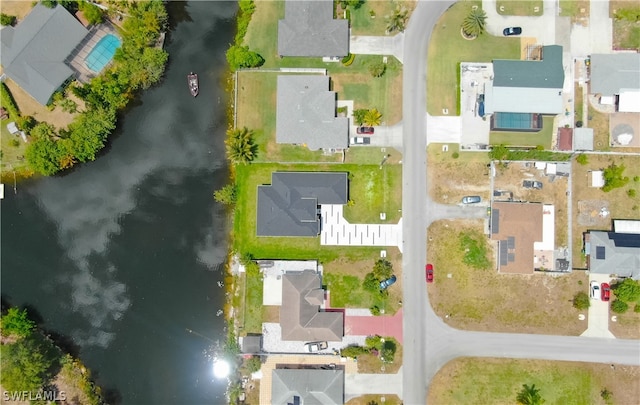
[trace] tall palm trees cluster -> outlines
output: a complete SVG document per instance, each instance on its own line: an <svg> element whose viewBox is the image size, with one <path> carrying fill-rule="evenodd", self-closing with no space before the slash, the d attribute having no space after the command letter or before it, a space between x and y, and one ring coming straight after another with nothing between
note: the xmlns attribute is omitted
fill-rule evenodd
<svg viewBox="0 0 640 405"><path fill-rule="evenodd" d="M227 131L227 139L225 140L227 156L232 163L235 164L241 163L246 164L252 161L257 156L257 146L254 142L253 137L254 133L246 127L243 128L231 129Z"/></svg>
<svg viewBox="0 0 640 405"><path fill-rule="evenodd" d="M367 126L377 126L381 124L382 114L375 108L371 109L358 109L353 111L354 119L358 126L366 125Z"/></svg>
<svg viewBox="0 0 640 405"><path fill-rule="evenodd" d="M404 32L406 23L408 18L409 11L405 6L398 5L391 15L385 16L387 24L386 30L390 33L395 31Z"/></svg>

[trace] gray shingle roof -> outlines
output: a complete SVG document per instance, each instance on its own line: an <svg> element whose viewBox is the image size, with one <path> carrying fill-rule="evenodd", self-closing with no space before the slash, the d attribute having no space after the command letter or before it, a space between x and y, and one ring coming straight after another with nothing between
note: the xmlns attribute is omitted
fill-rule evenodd
<svg viewBox="0 0 640 405"><path fill-rule="evenodd" d="M539 61L517 60L493 60L494 77L493 83L487 87L486 113L501 112L534 113L547 114L557 114L563 111L562 89L564 82L564 72L562 62L562 46L553 45L543 47L543 58Z"/></svg>
<svg viewBox="0 0 640 405"><path fill-rule="evenodd" d="M600 94L604 96L612 96L616 94L620 94L620 89L640 89L640 53L621 53L619 54L595 54L591 56L590 91L591 94Z"/></svg>
<svg viewBox="0 0 640 405"><path fill-rule="evenodd" d="M37 101L41 104L46 105L52 95L74 72L64 63L65 59L84 38L89 32L63 7L59 5L52 10L38 3L33 9L17 27L4 27L0 33L1 41L1 62L6 74Z"/></svg>
<svg viewBox="0 0 640 405"><path fill-rule="evenodd" d="M257 195L257 236L317 236L320 231L320 220L317 211L318 204L346 204L348 196L348 186L347 173L341 172L273 172L272 177L272 184L258 186Z"/></svg>
<svg viewBox="0 0 640 405"><path fill-rule="evenodd" d="M311 270L306 270L301 272L287 272L282 279L282 304L280 310L281 339L287 341L341 341L343 334L343 312L319 312L320 306L324 300L324 292L319 274Z"/></svg>
<svg viewBox="0 0 640 405"><path fill-rule="evenodd" d="M331 405L344 404L344 370L292 369L276 369L272 371L271 405L281 405L294 404L294 396L298 396L300 405Z"/></svg>
<svg viewBox="0 0 640 405"><path fill-rule="evenodd" d="M349 54L349 29L347 20L337 20L333 18L333 0L286 0L285 5L285 19L278 21L278 54L282 56L336 57L342 57Z"/></svg>
<svg viewBox="0 0 640 405"><path fill-rule="evenodd" d="M277 77L277 106L276 139L277 143L305 145L311 150L326 149L344 149L348 147L348 119L344 117L336 117L336 93L329 90L329 77L317 75L286 75Z"/></svg>
<svg viewBox="0 0 640 405"><path fill-rule="evenodd" d="M637 280L640 279L640 234L635 234L595 231L589 233L590 238L589 243L589 271L599 274L617 274L618 276L631 277Z"/></svg>

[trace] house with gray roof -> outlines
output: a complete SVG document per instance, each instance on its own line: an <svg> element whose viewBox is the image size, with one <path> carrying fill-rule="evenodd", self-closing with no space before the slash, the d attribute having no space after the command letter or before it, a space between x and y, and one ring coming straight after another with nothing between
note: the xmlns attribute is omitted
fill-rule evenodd
<svg viewBox="0 0 640 405"><path fill-rule="evenodd" d="M347 173L343 172L273 172L271 185L259 185L257 192L257 236L268 236L317 237L321 231L320 204L346 204L348 199L348 184Z"/></svg>
<svg viewBox="0 0 640 405"><path fill-rule="evenodd" d="M557 45L542 47L542 56L540 60L493 60L493 80L486 83L485 91L485 114L503 113L558 114L564 111L562 92L564 81L564 71L562 61L562 47Z"/></svg>
<svg viewBox="0 0 640 405"><path fill-rule="evenodd" d="M0 31L1 47L0 60L5 74L42 105L46 105L50 100L54 92L60 88L73 76L74 72L64 61L81 42L88 33L87 29L63 7L59 5L52 9L46 7L39 3L32 10L16 27L6 26Z"/></svg>
<svg viewBox="0 0 640 405"><path fill-rule="evenodd" d="M333 0L285 0L285 18L278 21L278 55L283 56L326 57L343 57L349 55L349 25L346 19L337 20L333 18Z"/></svg>
<svg viewBox="0 0 640 405"><path fill-rule="evenodd" d="M344 370L338 369L325 370L321 369L292 369L276 368L272 373L271 400L271 405L340 405L344 404Z"/></svg>
<svg viewBox="0 0 640 405"><path fill-rule="evenodd" d="M636 280L640 280L640 234L636 233L626 233L599 231L589 231L585 236L585 251L587 255L588 265L589 271L598 274L615 274L621 277L630 277Z"/></svg>
<svg viewBox="0 0 640 405"><path fill-rule="evenodd" d="M342 312L326 312L321 310L325 300L325 291L322 287L321 274L312 270L305 270L300 272L286 272L282 278L282 303L280 310L281 340L286 341L341 341L344 334L344 321Z"/></svg>
<svg viewBox="0 0 640 405"><path fill-rule="evenodd" d="M618 106L618 111L623 112L640 112L640 53L632 53L598 54L591 55L590 62L590 94L596 94L601 95L601 104L614 104Z"/></svg>
<svg viewBox="0 0 640 405"><path fill-rule="evenodd" d="M280 75L277 79L276 143L302 145L312 150L346 149L348 145L348 117L336 117L336 105L337 97L335 92L329 90L330 78L326 76L314 75Z"/></svg>

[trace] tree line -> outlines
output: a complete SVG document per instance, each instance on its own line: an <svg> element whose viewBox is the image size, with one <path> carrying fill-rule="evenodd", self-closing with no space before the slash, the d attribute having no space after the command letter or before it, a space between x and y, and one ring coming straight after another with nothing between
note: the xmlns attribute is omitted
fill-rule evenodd
<svg viewBox="0 0 640 405"><path fill-rule="evenodd" d="M95 160L98 153L105 145L108 135L116 128L117 112L125 107L134 96L138 90L148 88L159 81L163 75L168 55L163 49L154 47L160 35L167 28L168 16L162 0L153 0L142 2L132 2L125 6L127 17L122 26L122 46L116 50L113 64L102 74L84 85L71 87L70 91L85 102L86 109L77 115L68 127L57 131L53 126L45 122L36 124L30 131L32 139L25 152L25 157L30 166L37 172L44 175L52 175L77 163Z"/></svg>

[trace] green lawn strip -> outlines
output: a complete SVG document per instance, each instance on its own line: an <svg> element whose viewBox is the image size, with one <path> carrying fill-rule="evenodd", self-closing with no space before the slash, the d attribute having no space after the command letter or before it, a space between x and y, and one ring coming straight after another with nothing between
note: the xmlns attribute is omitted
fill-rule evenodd
<svg viewBox="0 0 640 405"><path fill-rule="evenodd" d="M372 165L379 165L387 154L391 154L397 156L401 155L395 149L389 148L383 148L384 152L380 148L376 148L364 146L350 146L348 150L345 153L345 163L352 163Z"/></svg>
<svg viewBox="0 0 640 405"><path fill-rule="evenodd" d="M510 0L498 0L496 3L496 10L498 14L510 16L541 16L543 13L543 0L520 0L516 1Z"/></svg>
<svg viewBox="0 0 640 405"><path fill-rule="evenodd" d="M579 121L583 121L583 90L581 86L576 82L574 88L574 112L575 122Z"/></svg>
<svg viewBox="0 0 640 405"><path fill-rule="evenodd" d="M25 159L20 159L17 157L23 157L26 149L27 145L18 134L18 136L10 134L6 126L10 122L9 118L1 121L0 125L1 149L2 153L1 162L2 173L14 170L18 172L28 169L27 163Z"/></svg>
<svg viewBox="0 0 640 405"><path fill-rule="evenodd" d="M431 143L427 149L429 159L436 162L449 162L453 161L466 162L485 162L489 164L490 160L487 152L478 152L464 151L460 152L459 144L447 144L448 148L447 152L443 151L443 146L446 144L435 143ZM453 154L458 152L458 157L454 159Z"/></svg>
<svg viewBox="0 0 640 405"><path fill-rule="evenodd" d="M494 37L486 33L471 41L463 39L460 33L460 27L461 23L474 4L481 8L481 1L467 1L454 4L441 18L434 29L430 42L427 73L429 86L427 90L427 111L433 115L443 115L442 109L449 109L449 115L455 114L459 90L457 78L458 63L463 62L489 62L495 59L520 59L520 38Z"/></svg>
<svg viewBox="0 0 640 405"><path fill-rule="evenodd" d="M364 170L355 170L351 171L349 195L355 205L344 207L344 217L351 223L387 223L394 224L398 222L401 216L402 170L402 165L385 165L381 166L365 166ZM380 213L386 213L386 220L380 220Z"/></svg>
<svg viewBox="0 0 640 405"><path fill-rule="evenodd" d="M284 237L256 237L256 220L257 186L263 184L271 184L271 173L275 171L342 171L351 173L355 176L351 186L359 179L365 178L364 173L374 170L381 170L376 166L350 165L313 165L303 164L291 165L271 164L263 164L239 165L236 169L236 179L238 190L238 200L236 204L234 226L234 249L242 254L251 253L256 258L266 259L270 258L293 259L303 259L316 258L324 262L343 256L355 259L367 258L379 254L379 247L321 246L319 237L300 238ZM352 197L360 200L363 205L367 197L358 195L358 187ZM401 170L390 168L387 172L400 174ZM380 197L372 196L377 202Z"/></svg>
<svg viewBox="0 0 640 405"><path fill-rule="evenodd" d="M548 404L584 404L593 403L594 398L598 398L602 387L598 375L587 370L579 363L559 362L533 362L525 360L515 360L463 358L455 361L457 366L455 372L448 379L447 389L435 389L429 399L435 403L455 403L460 404L483 403L516 403L515 399L523 384L533 385L540 389L541 396Z"/></svg>
<svg viewBox="0 0 640 405"><path fill-rule="evenodd" d="M245 304L244 313L244 332L249 333L262 333L263 293L263 282L261 272L256 274L246 274Z"/></svg>
<svg viewBox="0 0 640 405"><path fill-rule="evenodd" d="M490 132L490 144L494 145L498 145L502 144L506 145L523 146L533 146L542 145L547 150L551 149L553 125L554 116L543 116L543 128L537 132L525 132L493 131Z"/></svg>
<svg viewBox="0 0 640 405"><path fill-rule="evenodd" d="M330 291L331 306L341 308L370 308L373 304L373 300L371 294L363 289L362 284L362 280L356 276L352 275L325 272L322 283L325 283L328 291Z"/></svg>

